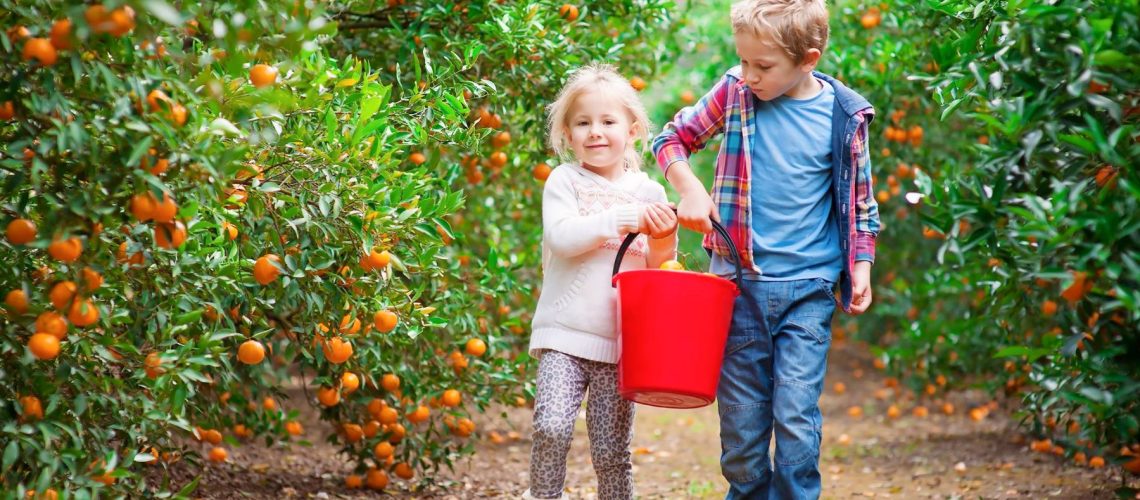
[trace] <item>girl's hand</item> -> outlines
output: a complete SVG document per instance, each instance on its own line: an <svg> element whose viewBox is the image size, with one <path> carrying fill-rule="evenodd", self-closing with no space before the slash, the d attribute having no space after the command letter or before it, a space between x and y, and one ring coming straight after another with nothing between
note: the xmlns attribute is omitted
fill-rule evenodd
<svg viewBox="0 0 1140 500"><path fill-rule="evenodd" d="M658 202L647 205L644 210L642 216L642 232L655 239L662 239L671 236L675 231L678 225L678 218L671 204Z"/></svg>

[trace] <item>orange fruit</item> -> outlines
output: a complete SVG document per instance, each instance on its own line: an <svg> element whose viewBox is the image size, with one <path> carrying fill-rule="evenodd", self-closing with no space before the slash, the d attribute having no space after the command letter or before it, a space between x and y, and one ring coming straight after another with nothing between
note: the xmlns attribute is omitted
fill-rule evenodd
<svg viewBox="0 0 1140 500"><path fill-rule="evenodd" d="M337 364L345 363L353 354L353 347L351 343L339 337L336 337L322 344L322 349L326 358L330 363Z"/></svg>
<svg viewBox="0 0 1140 500"><path fill-rule="evenodd" d="M404 441L404 437L408 435L407 429L404 428L404 425L398 424L393 424L388 427L388 433L390 434L388 437L388 442L394 444Z"/></svg>
<svg viewBox="0 0 1140 500"><path fill-rule="evenodd" d="M89 326L97 322L99 318L99 310L89 298L81 298L72 302L68 315L68 320L77 327L84 327Z"/></svg>
<svg viewBox="0 0 1140 500"><path fill-rule="evenodd" d="M154 238L157 245L161 248L168 249L172 249L180 247L185 241L187 237L187 231L185 226L180 220L173 223L160 223L155 225L154 232Z"/></svg>
<svg viewBox="0 0 1140 500"><path fill-rule="evenodd" d="M120 245L116 253L116 257L119 262L128 264L134 266L143 264L144 256L140 251L129 256L127 254L128 243L124 241Z"/></svg>
<svg viewBox="0 0 1140 500"><path fill-rule="evenodd" d="M265 346L261 342L251 339L244 342L239 346L238 353L238 358L240 362L249 365L254 365L260 363L264 360L266 352Z"/></svg>
<svg viewBox="0 0 1140 500"><path fill-rule="evenodd" d="M278 75L278 71L275 67L265 64L257 64L251 68L249 77L252 84L257 88L261 88L275 84Z"/></svg>
<svg viewBox="0 0 1140 500"><path fill-rule="evenodd" d="M1140 457L1136 457L1131 460L1123 465L1123 468L1129 472L1135 475L1140 475Z"/></svg>
<svg viewBox="0 0 1140 500"><path fill-rule="evenodd" d="M389 310L383 310L374 314L374 327L381 333L387 333L393 330L398 325L398 316Z"/></svg>
<svg viewBox="0 0 1140 500"><path fill-rule="evenodd" d="M836 394L844 394L846 390L846 388L845 384L841 382L838 382L834 384L833 389Z"/></svg>
<svg viewBox="0 0 1140 500"><path fill-rule="evenodd" d="M37 229L35 224L31 220L19 218L13 220L8 224L6 236L8 241L14 245L22 245L33 241L37 235Z"/></svg>
<svg viewBox="0 0 1140 500"><path fill-rule="evenodd" d="M364 434L363 430L360 425L351 423L345 424L342 426L347 443L355 443L359 441L363 438Z"/></svg>
<svg viewBox="0 0 1140 500"><path fill-rule="evenodd" d="M358 333L361 328L361 322L350 314L347 314L342 317L340 324L340 330L343 334L350 335Z"/></svg>
<svg viewBox="0 0 1140 500"><path fill-rule="evenodd" d="M303 427L301 423L296 421L290 421L285 424L285 428L287 432L291 435L295 436L303 434Z"/></svg>
<svg viewBox="0 0 1140 500"><path fill-rule="evenodd" d="M1091 468L1103 468L1105 465L1105 459L1100 456L1092 456L1088 461L1088 466Z"/></svg>
<svg viewBox="0 0 1140 500"><path fill-rule="evenodd" d="M369 420L363 427L364 437L370 439L376 436L382 428L382 424L376 420Z"/></svg>
<svg viewBox="0 0 1140 500"><path fill-rule="evenodd" d="M321 387L317 393L318 400L323 406L328 407L336 406L340 401L340 394L335 388L329 387Z"/></svg>
<svg viewBox="0 0 1140 500"><path fill-rule="evenodd" d="M1110 188L1115 184L1115 180L1118 174L1118 169L1110 165L1104 165L1098 169L1095 175L1095 181L1098 187L1105 187L1107 184Z"/></svg>
<svg viewBox="0 0 1140 500"><path fill-rule="evenodd" d="M500 168L508 163L509 159L505 153L501 151L498 151L491 154L489 161L493 168Z"/></svg>
<svg viewBox="0 0 1140 500"><path fill-rule="evenodd" d="M43 410L41 401L37 396L22 396L18 400L22 408L22 414L21 418L23 421L40 420L43 418Z"/></svg>
<svg viewBox="0 0 1140 500"><path fill-rule="evenodd" d="M947 415L951 415L954 413L955 409L954 405L952 403L946 402L948 403L944 403L941 409L943 413Z"/></svg>
<svg viewBox="0 0 1140 500"><path fill-rule="evenodd" d="M153 194L148 192L146 195L150 197L153 204L152 218L157 222L164 223L169 223L173 222L178 210L178 206L169 193L164 192L162 201L158 201Z"/></svg>
<svg viewBox="0 0 1140 500"><path fill-rule="evenodd" d="M50 360L56 357L60 351L60 340L53 335L48 333L35 333L29 338L27 346L30 352L39 360Z"/></svg>
<svg viewBox="0 0 1140 500"><path fill-rule="evenodd" d="M427 406L419 405L416 409L407 414L407 419L414 424L425 422L430 418L430 410Z"/></svg>
<svg viewBox="0 0 1140 500"><path fill-rule="evenodd" d="M929 415L928 410L925 406L917 406L912 411L913 415L918 418L925 418Z"/></svg>
<svg viewBox="0 0 1140 500"><path fill-rule="evenodd" d="M461 437L467 437L474 432L475 428L475 423L468 418L461 418L457 423L454 432L457 435Z"/></svg>
<svg viewBox="0 0 1140 500"><path fill-rule="evenodd" d="M223 230L229 240L232 241L237 238L239 233L237 227L229 222L225 222L223 225Z"/></svg>
<svg viewBox="0 0 1140 500"><path fill-rule="evenodd" d="M381 387L385 390L391 392L396 391L400 386L400 378L396 374L389 373L382 376L381 381Z"/></svg>
<svg viewBox="0 0 1140 500"><path fill-rule="evenodd" d="M473 338L468 340L465 347L465 351L472 356L479 357L485 353L487 349L486 343L482 340L477 338Z"/></svg>
<svg viewBox="0 0 1140 500"><path fill-rule="evenodd" d="M103 33L109 34L115 37L120 37L132 30L135 26L135 12L131 7L127 6L120 7L107 14L105 7L99 4L90 6L85 13L85 17L94 32L98 34Z"/></svg>
<svg viewBox="0 0 1140 500"><path fill-rule="evenodd" d="M695 100L695 96L692 91L688 90L684 90L680 95L680 99L683 104L688 105L692 104Z"/></svg>
<svg viewBox="0 0 1140 500"><path fill-rule="evenodd" d="M14 103L11 101L4 101L0 103L0 120L8 121L14 118L15 114Z"/></svg>
<svg viewBox="0 0 1140 500"><path fill-rule="evenodd" d="M68 325L65 319L59 314L55 312L44 312L38 316L35 322L35 332L40 333L48 333L54 336L59 340L63 340L67 335Z"/></svg>
<svg viewBox="0 0 1140 500"><path fill-rule="evenodd" d="M281 260L276 254L267 254L258 258L255 263L253 269L253 274L256 281L262 285L267 285L277 279L281 271L275 264L279 264Z"/></svg>
<svg viewBox="0 0 1140 500"><path fill-rule="evenodd" d="M1042 313L1047 316L1051 316L1055 314L1057 310L1057 303L1051 300L1046 300L1042 305Z"/></svg>
<svg viewBox="0 0 1140 500"><path fill-rule="evenodd" d="M52 26L49 36L52 46L59 50L66 50L72 48L71 39L72 22L68 19L62 19L56 21Z"/></svg>
<svg viewBox="0 0 1140 500"><path fill-rule="evenodd" d="M19 289L15 289L8 292L5 297L5 304L14 312L18 314L23 314L27 312L28 308L28 300L25 292Z"/></svg>
<svg viewBox="0 0 1140 500"><path fill-rule="evenodd" d="M58 52L49 39L43 38L31 38L25 42L22 53L23 60L28 61L34 59L44 66L52 66L57 62L58 56Z"/></svg>
<svg viewBox="0 0 1140 500"><path fill-rule="evenodd" d="M358 475L353 474L345 477L345 487L348 489L359 489L363 487L363 478Z"/></svg>
<svg viewBox="0 0 1140 500"><path fill-rule="evenodd" d="M390 407L387 407L380 410L379 415L379 421L384 425L391 425L396 423L398 419L398 413L395 409Z"/></svg>
<svg viewBox="0 0 1140 500"><path fill-rule="evenodd" d="M365 483L368 488L374 490L381 490L387 487L389 483L389 479L386 473L381 470L373 468L368 470L365 477Z"/></svg>
<svg viewBox="0 0 1140 500"><path fill-rule="evenodd" d="M61 262L69 263L78 260L83 248L81 241L77 237L73 237L66 239L58 239L53 241L48 248L48 252L51 257Z"/></svg>
<svg viewBox="0 0 1140 500"><path fill-rule="evenodd" d="M393 455L394 451L394 446L386 441L381 441L373 448L373 452L376 459L381 460L385 459Z"/></svg>
<svg viewBox="0 0 1140 500"><path fill-rule="evenodd" d="M162 89L153 89L147 94L146 99L149 110L153 112L161 110L165 102L165 106L170 106L171 102L170 98Z"/></svg>
<svg viewBox="0 0 1140 500"><path fill-rule="evenodd" d="M685 270L684 266L679 262L675 260L669 260L662 263L659 267L659 269L666 270L670 270L681 271Z"/></svg>
<svg viewBox="0 0 1140 500"><path fill-rule="evenodd" d="M579 10L576 6L568 4L563 4L559 9L559 16L564 19L568 22L573 22L578 19L579 14Z"/></svg>
<svg viewBox="0 0 1140 500"><path fill-rule="evenodd" d="M893 419L898 419L901 415L901 410L895 405L890 405L887 411L888 418Z"/></svg>
<svg viewBox="0 0 1140 500"><path fill-rule="evenodd" d="M847 412L850 417L854 418L858 418L863 415L863 411L861 407L857 406L850 406Z"/></svg>
<svg viewBox="0 0 1140 500"><path fill-rule="evenodd" d="M82 271L83 282L84 284L84 289L90 292L99 289L103 283L103 276L93 269L89 267L85 267Z"/></svg>
<svg viewBox="0 0 1140 500"><path fill-rule="evenodd" d="M406 480L411 480L414 476L414 471L409 464L403 462L399 462L395 467L394 472L396 476Z"/></svg>
<svg viewBox="0 0 1140 500"><path fill-rule="evenodd" d="M641 78L636 76L629 79L629 82L632 87L639 92L643 90L647 87L647 83Z"/></svg>
<svg viewBox="0 0 1140 500"><path fill-rule="evenodd" d="M155 198L149 193L136 194L132 197L130 203L130 210L132 214L138 221L143 222L151 220L154 216L155 206Z"/></svg>
<svg viewBox="0 0 1140 500"><path fill-rule="evenodd" d="M493 148L498 149L502 148L508 145L511 140L511 136L509 132L504 131L491 137L491 143Z"/></svg>
<svg viewBox="0 0 1140 500"><path fill-rule="evenodd" d="M175 103L171 107L167 118L176 125L181 126L186 123L188 115L188 110L180 104Z"/></svg>
<svg viewBox="0 0 1140 500"><path fill-rule="evenodd" d="M367 257L369 264L374 268L381 268L385 267L389 264L391 256L388 251L383 251L377 252L376 249L372 249Z"/></svg>
<svg viewBox="0 0 1140 500"><path fill-rule="evenodd" d="M532 175L536 180L541 181L546 181L549 177L552 171L551 167L550 167L544 163L539 163L534 167L532 171Z"/></svg>
<svg viewBox="0 0 1140 500"><path fill-rule="evenodd" d="M360 385L359 377L355 373L349 372L344 372L341 377L341 386L346 394L350 394L356 391Z"/></svg>
<svg viewBox="0 0 1140 500"><path fill-rule="evenodd" d="M55 284L51 289L49 293L49 298L55 308L61 310L65 309L73 300L77 293L78 289L77 285L73 282L69 281L62 281Z"/></svg>
<svg viewBox="0 0 1140 500"><path fill-rule="evenodd" d="M881 21L881 16L877 13L869 12L862 15L860 19L860 24L866 29L871 29L879 25Z"/></svg>
<svg viewBox="0 0 1140 500"><path fill-rule="evenodd" d="M139 168L143 170L148 171L152 174L158 176L167 171L169 167L169 161L165 158L157 158L153 166L150 165L150 157L157 155L156 149L151 148L148 155L144 155L140 162Z"/></svg>
<svg viewBox="0 0 1140 500"><path fill-rule="evenodd" d="M410 162L417 166L421 165L427 161L426 156L419 152L413 152L409 157Z"/></svg>
<svg viewBox="0 0 1140 500"><path fill-rule="evenodd" d="M456 407L460 405L462 401L461 393L457 390L453 389L448 389L443 394L440 401L445 407Z"/></svg>
<svg viewBox="0 0 1140 500"><path fill-rule="evenodd" d="M221 447L213 447L209 452L208 457L210 461L215 462L225 462L228 457L228 453L226 449Z"/></svg>

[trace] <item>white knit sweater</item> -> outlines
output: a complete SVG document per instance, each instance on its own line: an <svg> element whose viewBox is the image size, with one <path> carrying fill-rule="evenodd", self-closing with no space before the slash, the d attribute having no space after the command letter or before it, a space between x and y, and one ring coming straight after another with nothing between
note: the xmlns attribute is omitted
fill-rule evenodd
<svg viewBox="0 0 1140 500"><path fill-rule="evenodd" d="M564 164L553 170L546 182L543 195L543 285L533 321L529 350L532 355L545 348L595 361L614 363L618 361L616 307L616 293L611 284L611 275L618 248L627 234L637 230L640 215L645 204L667 200L664 188L642 172L628 172L613 182L576 164ZM641 235L628 249L622 263L621 271L646 268L649 249L646 236Z"/></svg>

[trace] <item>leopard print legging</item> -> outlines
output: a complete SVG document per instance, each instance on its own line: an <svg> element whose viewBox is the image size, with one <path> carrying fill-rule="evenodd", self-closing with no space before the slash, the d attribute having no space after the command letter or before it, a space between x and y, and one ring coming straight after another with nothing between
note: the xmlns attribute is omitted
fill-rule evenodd
<svg viewBox="0 0 1140 500"><path fill-rule="evenodd" d="M617 365L587 360L548 349L542 353L538 369L535 408L533 420L533 441L530 470L530 494L537 498L560 498L564 487L567 455L570 447L576 418L588 388L587 413L587 425L593 465L598 478L598 500L633 499L632 466L630 448L633 426L634 403L623 399L617 391Z"/></svg>

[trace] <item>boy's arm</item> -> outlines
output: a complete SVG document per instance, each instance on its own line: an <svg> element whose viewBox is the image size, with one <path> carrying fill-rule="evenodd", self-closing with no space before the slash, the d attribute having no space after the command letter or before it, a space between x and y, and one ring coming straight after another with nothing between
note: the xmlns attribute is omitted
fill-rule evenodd
<svg viewBox="0 0 1140 500"><path fill-rule="evenodd" d="M726 76L693 106L683 108L654 140L652 147L659 166L667 179L681 197L678 207L678 218L681 225L692 230L707 233L713 231L709 217L717 218L715 206L702 182L693 172L687 160L691 154L703 148L708 141L723 131L725 110L734 83Z"/></svg>
<svg viewBox="0 0 1140 500"><path fill-rule="evenodd" d="M853 147L854 156L857 163L855 191L856 196L855 203L855 262L864 261L873 263L875 259L876 240L880 227L878 205L872 193L872 169L871 165L868 126L872 116L865 113L864 120L856 130Z"/></svg>
<svg viewBox="0 0 1140 500"><path fill-rule="evenodd" d="M726 75L705 95L693 106L683 108L675 115L673 120L665 125L661 133L654 138L652 148L658 164L667 178L674 163L687 160L691 154L704 148L708 141L720 133L724 126L724 117L729 95L733 90L733 83Z"/></svg>
<svg viewBox="0 0 1140 500"><path fill-rule="evenodd" d="M571 258L593 250L609 239L618 238L629 232L637 231L641 207L637 205L619 205L595 214L579 215L578 206L568 174L563 168L556 168L548 179L543 192L543 233L544 243L553 255L565 258Z"/></svg>
<svg viewBox="0 0 1140 500"><path fill-rule="evenodd" d="M852 301L850 311L853 315L861 314L869 308L873 300L871 284L871 268L875 258L876 239L880 226L877 202L872 195L872 181L868 126L873 115L865 114L864 119L856 131L853 147L856 162L855 237L855 264L852 270Z"/></svg>

